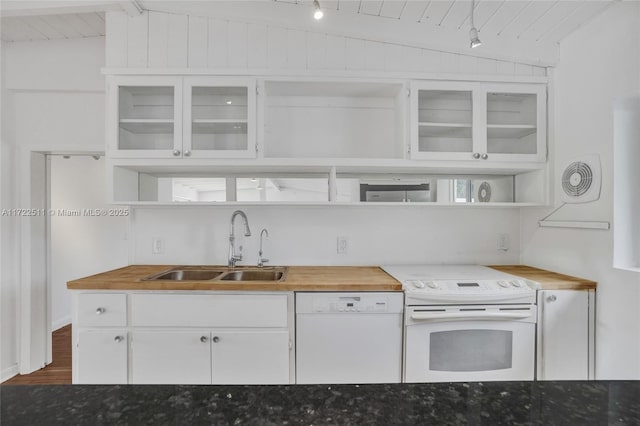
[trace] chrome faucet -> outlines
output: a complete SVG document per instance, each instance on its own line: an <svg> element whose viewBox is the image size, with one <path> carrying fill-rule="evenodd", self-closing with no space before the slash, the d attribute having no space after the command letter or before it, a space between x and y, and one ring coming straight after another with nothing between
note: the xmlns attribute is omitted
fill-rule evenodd
<svg viewBox="0 0 640 426"><path fill-rule="evenodd" d="M230 225L229 244L229 252L228 265L230 269L235 268L235 263L242 260L242 254L236 254L235 243L234 222L235 218L239 215L243 218L245 229L244 236L250 236L251 234L246 214L242 210L237 210L232 213ZM240 251L243 249L240 247Z"/></svg>
<svg viewBox="0 0 640 426"><path fill-rule="evenodd" d="M261 230L260 237L260 244L258 256L258 262L257 266L259 267L263 267L265 263L269 262L269 259L263 258L263 235L265 235L267 239L269 238L269 234L267 229L265 228Z"/></svg>

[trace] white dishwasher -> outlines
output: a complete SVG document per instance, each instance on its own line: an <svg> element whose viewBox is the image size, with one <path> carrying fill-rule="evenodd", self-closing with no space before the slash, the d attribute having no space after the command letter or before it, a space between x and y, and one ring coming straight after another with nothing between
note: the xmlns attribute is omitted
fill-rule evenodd
<svg viewBox="0 0 640 426"><path fill-rule="evenodd" d="M373 292L335 293L310 292L308 293L296 293L296 383L303 384L336 383L399 383L401 379L403 315L403 292Z"/></svg>

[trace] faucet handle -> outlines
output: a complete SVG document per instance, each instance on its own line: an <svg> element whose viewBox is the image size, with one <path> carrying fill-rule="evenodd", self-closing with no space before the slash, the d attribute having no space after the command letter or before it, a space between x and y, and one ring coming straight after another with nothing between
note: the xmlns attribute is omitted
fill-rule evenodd
<svg viewBox="0 0 640 426"><path fill-rule="evenodd" d="M257 266L262 267L265 263L269 262L269 259L263 257L263 236L266 236L267 240L269 238L269 234L267 229L265 228L261 230L260 237L260 244L258 254L258 262Z"/></svg>

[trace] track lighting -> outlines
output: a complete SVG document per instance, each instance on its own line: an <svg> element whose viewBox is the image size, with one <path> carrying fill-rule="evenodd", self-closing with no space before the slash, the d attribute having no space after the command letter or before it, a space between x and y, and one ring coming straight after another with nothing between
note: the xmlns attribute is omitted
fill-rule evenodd
<svg viewBox="0 0 640 426"><path fill-rule="evenodd" d="M475 48L482 45L482 43L478 37L478 33L476 28L474 26L470 31L470 46L471 48Z"/></svg>
<svg viewBox="0 0 640 426"><path fill-rule="evenodd" d="M478 37L478 31L475 26L474 22L474 18L475 0L471 0L470 20L471 28L469 32L470 42L470 47L475 48L483 44Z"/></svg>
<svg viewBox="0 0 640 426"><path fill-rule="evenodd" d="M323 12L321 8L318 0L314 0L313 2L314 10L314 15L313 15L316 20L319 20L323 18Z"/></svg>

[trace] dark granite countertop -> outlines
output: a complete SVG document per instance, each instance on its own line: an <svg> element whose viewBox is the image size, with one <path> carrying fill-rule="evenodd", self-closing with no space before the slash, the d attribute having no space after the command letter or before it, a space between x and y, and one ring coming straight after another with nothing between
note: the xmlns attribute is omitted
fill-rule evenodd
<svg viewBox="0 0 640 426"><path fill-rule="evenodd" d="M358 424L399 425L640 425L640 381L598 381L594 382L505 382L357 385L215 386L150 386L137 385L121 386L75 385L0 385L0 425L97 425L108 424L137 425L195 425L204 424L227 425L354 425Z"/></svg>

